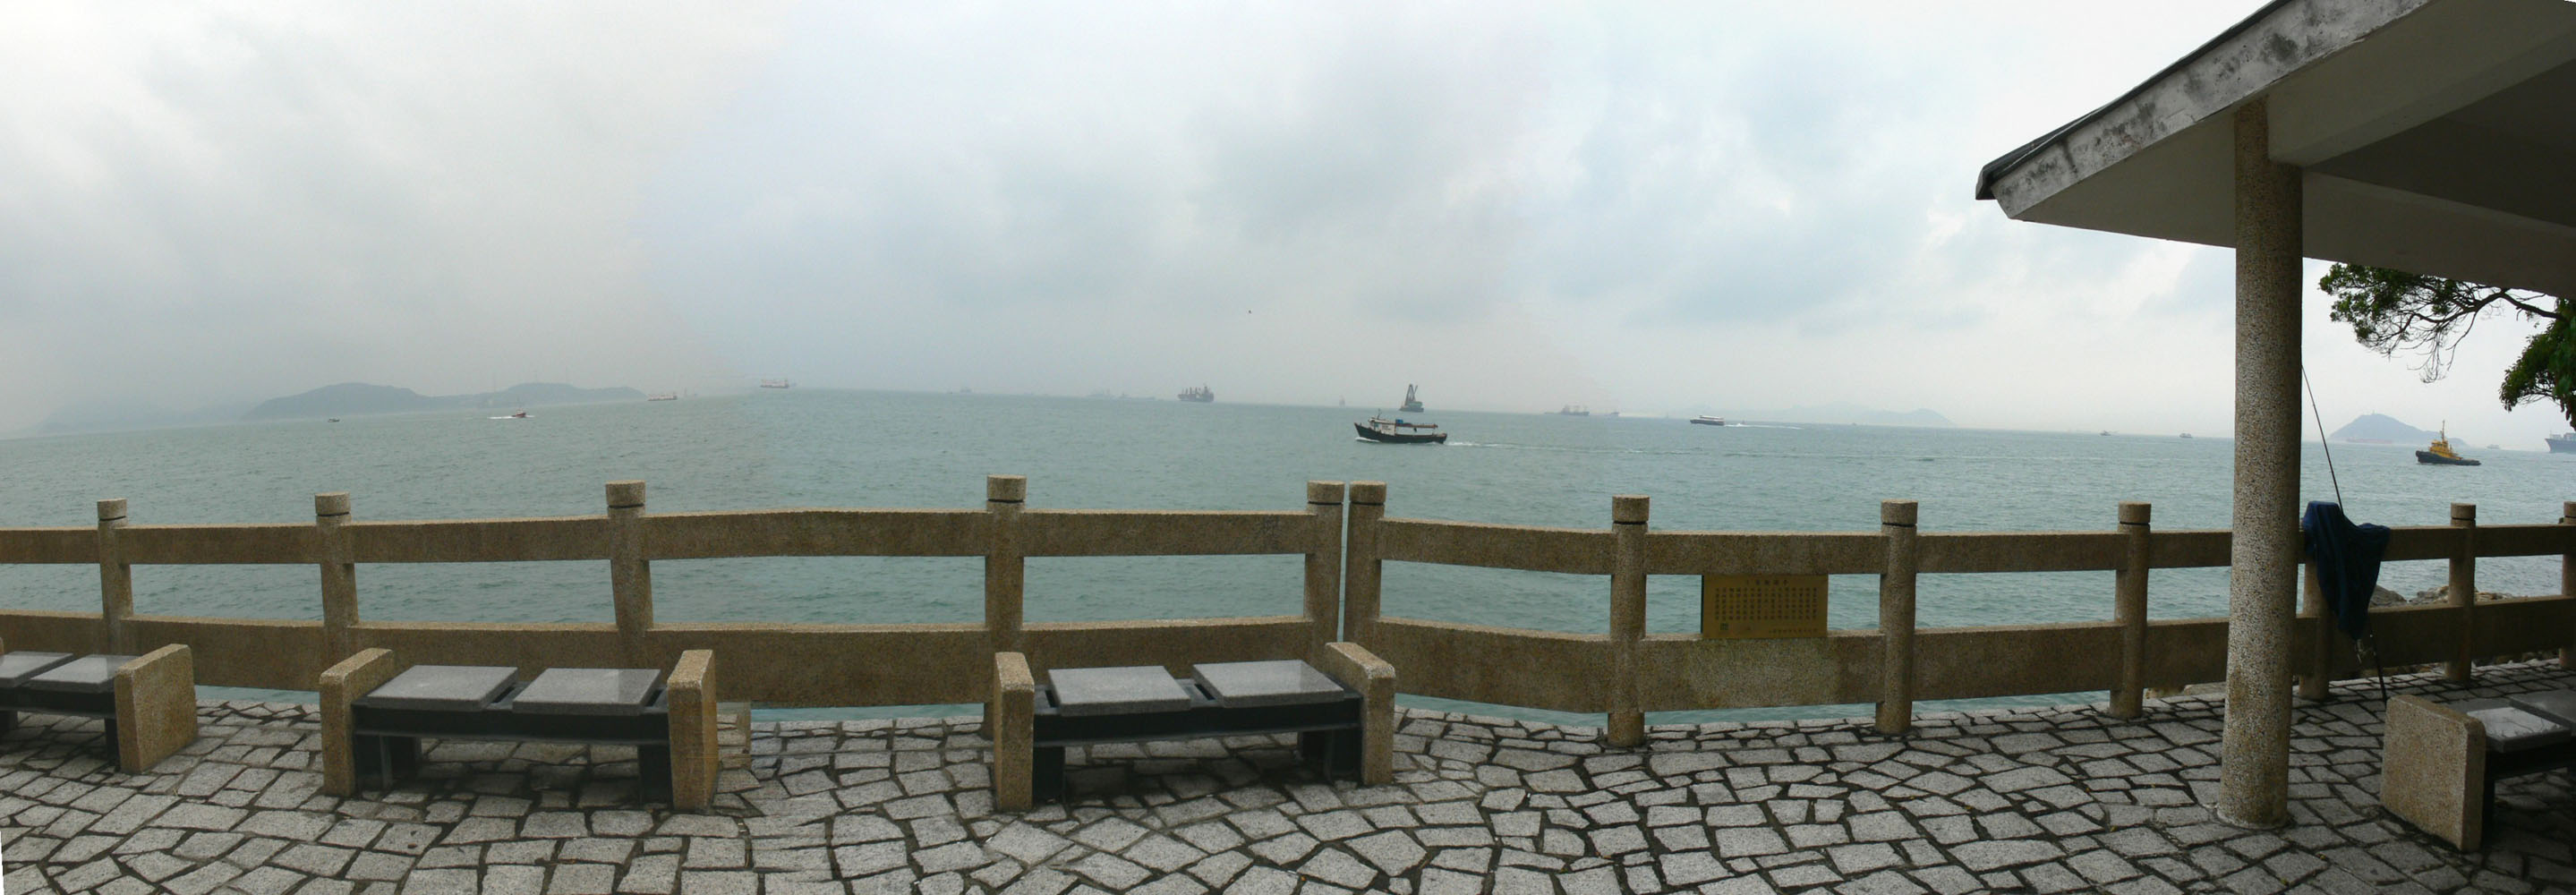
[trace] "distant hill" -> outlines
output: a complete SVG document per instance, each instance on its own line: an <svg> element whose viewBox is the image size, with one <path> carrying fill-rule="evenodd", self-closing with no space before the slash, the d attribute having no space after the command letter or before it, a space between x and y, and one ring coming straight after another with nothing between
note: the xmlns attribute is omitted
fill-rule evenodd
<svg viewBox="0 0 2576 895"><path fill-rule="evenodd" d="M526 383L496 392L445 396L423 396L407 388L359 383L342 383L262 402L241 418L246 421L338 417L462 408L521 407L640 400L645 396L635 389L623 387L588 389L553 383Z"/></svg>
<svg viewBox="0 0 2576 895"><path fill-rule="evenodd" d="M425 411L440 407L441 403L406 388L352 382L326 386L296 395L270 399L259 404L244 416L243 420L291 419Z"/></svg>
<svg viewBox="0 0 2576 895"><path fill-rule="evenodd" d="M1715 409L1707 405L1697 405L1668 412L1666 416L1722 416L1732 420L1834 424L1854 424L1920 427L1953 427L1954 423L1933 410L1923 409L1901 412L1876 409L1847 403L1769 410Z"/></svg>
<svg viewBox="0 0 2576 895"><path fill-rule="evenodd" d="M2398 444L2426 442L2441 436L2437 432L2418 429L2387 416L2378 414L2365 414L2330 434L2328 438L2335 441L2381 441Z"/></svg>

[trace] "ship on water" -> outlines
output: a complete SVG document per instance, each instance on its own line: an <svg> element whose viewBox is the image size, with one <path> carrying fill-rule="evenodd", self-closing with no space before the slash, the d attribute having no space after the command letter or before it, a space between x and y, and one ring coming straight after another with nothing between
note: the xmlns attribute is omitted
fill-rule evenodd
<svg viewBox="0 0 2576 895"><path fill-rule="evenodd" d="M1417 398L1417 386L1408 383L1405 399L1398 409L1402 412L1409 413L1425 413L1422 403Z"/></svg>
<svg viewBox="0 0 2576 895"><path fill-rule="evenodd" d="M1201 386L1185 389L1178 394L1178 400L1188 402L1208 403L1214 401L1214 392L1205 384Z"/></svg>
<svg viewBox="0 0 2576 895"><path fill-rule="evenodd" d="M2565 434L2553 436L2545 436L2545 440L2551 453L2576 453L2576 431L2571 431Z"/></svg>
<svg viewBox="0 0 2576 895"><path fill-rule="evenodd" d="M777 379L764 379L759 382L759 387L766 389L788 389L793 387L789 379L782 378Z"/></svg>

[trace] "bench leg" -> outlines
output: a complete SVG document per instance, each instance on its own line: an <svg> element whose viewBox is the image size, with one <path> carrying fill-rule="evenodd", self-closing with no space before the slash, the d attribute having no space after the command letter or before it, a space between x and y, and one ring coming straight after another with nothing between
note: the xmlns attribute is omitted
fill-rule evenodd
<svg viewBox="0 0 2576 895"><path fill-rule="evenodd" d="M104 737L103 741L111 757L119 756L119 727L113 716L102 720Z"/></svg>
<svg viewBox="0 0 2576 895"><path fill-rule="evenodd" d="M637 750L637 771L639 779L639 794L648 801L669 801L672 797L672 749L667 745L638 745Z"/></svg>
<svg viewBox="0 0 2576 895"><path fill-rule="evenodd" d="M417 772L422 757L419 738L369 735L354 735L352 745L357 790L372 788L391 790L402 780Z"/></svg>
<svg viewBox="0 0 2576 895"><path fill-rule="evenodd" d="M1060 801L1064 798L1066 789L1066 751L1064 747L1035 747L1032 751L1031 787L1033 803Z"/></svg>
<svg viewBox="0 0 2576 895"><path fill-rule="evenodd" d="M0 734L5 734L12 731L17 727L18 713L13 710L0 711Z"/></svg>

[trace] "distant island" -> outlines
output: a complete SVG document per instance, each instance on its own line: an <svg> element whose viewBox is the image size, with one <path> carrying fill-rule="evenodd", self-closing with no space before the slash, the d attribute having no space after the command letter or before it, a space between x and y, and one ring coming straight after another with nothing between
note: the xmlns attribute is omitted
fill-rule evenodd
<svg viewBox="0 0 2576 895"><path fill-rule="evenodd" d="M1915 427L1954 427L1954 423L1935 411L1921 408L1904 412L1882 410L1848 403L1767 410L1721 409L1702 404L1667 412L1668 417L1720 416L1733 420L1822 424L1855 424Z"/></svg>
<svg viewBox="0 0 2576 895"><path fill-rule="evenodd" d="M2370 443L2413 444L2426 443L2441 436L2437 432L2418 429L2387 416L2378 414L2365 414L2330 434L2328 439L2335 441Z"/></svg>
<svg viewBox="0 0 2576 895"><path fill-rule="evenodd" d="M408 388L352 382L326 386L295 395L271 399L257 405L241 418L245 421L333 417L475 408L505 408L643 400L644 394L627 386L591 389L556 383L524 383L495 392L446 396L423 396Z"/></svg>

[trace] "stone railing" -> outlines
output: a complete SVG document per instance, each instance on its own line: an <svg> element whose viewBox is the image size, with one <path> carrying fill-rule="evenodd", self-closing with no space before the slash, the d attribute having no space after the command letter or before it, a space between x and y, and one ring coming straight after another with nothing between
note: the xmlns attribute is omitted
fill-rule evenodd
<svg viewBox="0 0 2576 895"><path fill-rule="evenodd" d="M977 702L986 697L994 652L1021 651L1035 667L1159 664L1306 656L1336 637L1357 641L1397 666L1402 693L1607 716L1613 742L1637 742L1646 711L1877 702L1881 728L1904 730L1916 700L2107 690L2114 714L2137 714L2144 689L2222 679L2226 619L2148 619L2147 570L2228 565L2226 530L2152 531L2146 504L2121 504L2117 528L2104 532L1916 533L1913 503L1888 501L1877 533L1651 532L1646 497L1615 497L1608 529L1549 528L1385 518L1385 484L1353 483L1332 482L1310 482L1304 509L1260 512L1027 510L1025 479L994 475L982 510L814 509L647 514L642 482L610 483L602 515L505 520L355 521L347 494L319 494L313 524L128 525L124 500L100 501L96 528L0 528L0 564L95 564L102 596L99 613L0 608L0 639L12 649L138 652L177 642L194 648L201 684L309 691L323 668L361 648L386 647L410 662L544 666L667 665L684 649L713 649L726 668L727 698L790 705L842 706ZM653 616L652 561L773 556L983 557L983 622L944 624L657 622ZM2576 586L2562 570L2562 595L2474 604L2476 558L2497 557L2576 555L2576 501L2557 524L2477 526L2472 506L2455 504L2453 525L2396 529L2388 560L2449 560L2452 604L2375 609L2373 627L2389 665L2438 663L2463 680L2476 657L2566 649L2576 642ZM1026 557L1301 554L1303 603L1299 615L1105 622L1024 623ZM515 624L363 621L358 596L361 563L606 562L614 623ZM1727 640L1645 631L1647 576L1879 574L1879 627L1800 638ZM1608 633L1583 634L1381 616L1382 564L1389 561L1606 576ZM1917 629L1914 584L1919 574L2113 571L2114 621ZM310 564L320 567L320 620L209 618L135 614L130 568L139 564ZM2330 679L2359 673L2309 593L2290 659L2312 696Z"/></svg>

